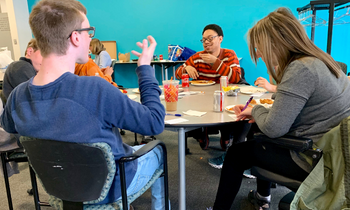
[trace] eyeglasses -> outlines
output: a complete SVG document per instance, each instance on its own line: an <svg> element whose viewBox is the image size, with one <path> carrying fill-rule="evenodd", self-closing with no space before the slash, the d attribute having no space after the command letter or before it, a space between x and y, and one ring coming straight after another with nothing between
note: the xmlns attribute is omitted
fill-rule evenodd
<svg viewBox="0 0 350 210"><path fill-rule="evenodd" d="M91 27L87 28L77 29L73 31L72 31L70 35L69 35L67 39L71 37L72 33L75 31L79 32L83 31L87 31L89 35L90 38L94 37L95 31L95 27Z"/></svg>
<svg viewBox="0 0 350 210"><path fill-rule="evenodd" d="M207 41L211 42L211 40L212 42L215 37L218 37L218 35L214 36L213 36L206 38L201 39L200 42L203 43Z"/></svg>

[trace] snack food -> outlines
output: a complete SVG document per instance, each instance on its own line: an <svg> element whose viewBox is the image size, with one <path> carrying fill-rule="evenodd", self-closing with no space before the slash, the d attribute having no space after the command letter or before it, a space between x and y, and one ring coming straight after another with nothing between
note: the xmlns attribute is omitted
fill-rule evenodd
<svg viewBox="0 0 350 210"><path fill-rule="evenodd" d="M273 100L269 99L260 99L260 103L263 104L273 104Z"/></svg>
<svg viewBox="0 0 350 210"><path fill-rule="evenodd" d="M254 99L252 99L250 103L250 104L255 105L257 104L256 100Z"/></svg>

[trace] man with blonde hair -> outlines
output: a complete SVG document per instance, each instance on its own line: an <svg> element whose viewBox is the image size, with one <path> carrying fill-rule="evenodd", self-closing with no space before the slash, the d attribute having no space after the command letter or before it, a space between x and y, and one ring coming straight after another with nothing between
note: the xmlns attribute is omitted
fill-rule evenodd
<svg viewBox="0 0 350 210"><path fill-rule="evenodd" d="M126 129L144 135L157 135L163 131L164 125L165 110L159 99L161 91L156 80L154 70L150 65L156 45L154 38L150 36L137 45L142 49L142 53L132 52L139 57L136 72L139 78L139 86L141 94L141 104L131 100L101 77L81 77L74 75L75 63L86 63L88 59L88 50L91 39L94 35L95 28L91 27L86 16L87 11L81 3L75 0L42 0L37 3L30 14L29 21L33 33L36 38L43 57L42 65L37 75L28 81L18 86L10 96L1 119L4 129L8 132L43 139L53 139L60 141L82 143L89 143L104 142L110 145L117 167L119 159L124 156L130 155L142 146L131 147L123 143L117 128ZM136 161L126 163L125 167L127 188L128 195L132 195L146 185L156 170L163 166L162 148L156 148ZM165 209L164 194L163 178L159 178L152 186L152 210ZM105 199L97 204L113 203L121 198L121 191L119 187L120 179L119 171L113 179L113 183Z"/></svg>
<svg viewBox="0 0 350 210"><path fill-rule="evenodd" d="M13 89L23 82L27 81L31 78L36 75L37 71L39 71L42 61L42 57L39 49L37 45L37 41L35 39L31 39L27 46L25 53L25 57L21 57L19 60L14 62L9 65L6 71L4 76L3 87L3 94L6 101Z"/></svg>

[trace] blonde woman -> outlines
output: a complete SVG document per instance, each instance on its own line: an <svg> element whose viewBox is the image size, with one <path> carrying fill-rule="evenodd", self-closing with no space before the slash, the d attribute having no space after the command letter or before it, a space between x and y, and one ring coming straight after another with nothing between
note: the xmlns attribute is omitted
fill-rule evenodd
<svg viewBox="0 0 350 210"><path fill-rule="evenodd" d="M292 14L290 10L285 8L279 8L258 22L248 33L248 42L251 58L256 64L260 56L265 63L269 72L277 83L274 105L269 109L259 105L243 110L244 105L236 106L235 111L239 120L250 119L250 123L255 122L263 133L273 139L287 134L293 136L311 138L315 143L327 132L340 123L342 119L350 115L350 82L338 65L329 54L325 53L311 42L302 26ZM223 166L218 190L213 210L230 209L233 202L240 188L243 171L255 165L285 176L302 181L306 178L312 169L310 165L302 160L294 153L286 149L276 148L271 145L262 145L253 140L233 145L228 150ZM271 201L270 189L271 183L257 179L257 191L253 190L249 193L248 198L254 205L256 209L269 210ZM278 69L274 72L273 67L279 65Z"/></svg>
<svg viewBox="0 0 350 210"><path fill-rule="evenodd" d="M106 52L104 46L97 38L91 40L89 50L90 48L91 53L95 55L95 63L102 69L110 66L112 62L111 58L107 51Z"/></svg>

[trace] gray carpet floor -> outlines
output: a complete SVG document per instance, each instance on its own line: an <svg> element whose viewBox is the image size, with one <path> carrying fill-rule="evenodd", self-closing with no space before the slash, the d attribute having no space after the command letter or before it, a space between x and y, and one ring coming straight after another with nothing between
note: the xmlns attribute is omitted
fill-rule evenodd
<svg viewBox="0 0 350 210"><path fill-rule="evenodd" d="M202 150L199 146L197 141L192 138L188 138L188 146L192 154L186 156L186 205L188 210L206 210L206 208L212 206L214 202L219 181L220 175L220 170L210 167L207 162L208 158L216 157L222 154L219 141L219 135L210 135L210 141L209 150ZM169 187L169 192L172 209L178 209L178 158L178 142L177 133L169 131L165 131L155 138L164 141L167 147L168 153ZM29 172L27 163L20 163L19 166L20 173L10 177L10 183L14 208L16 210L30 210L34 208L33 196L29 196L26 191L31 188ZM254 210L253 206L248 202L247 198L248 192L252 189L256 189L256 179L243 178L242 186L231 208L235 210L241 209L246 210ZM151 194L149 189L147 192L132 203L135 210L151 210ZM271 210L278 209L278 201L290 191L282 186L272 189L272 201ZM0 210L8 209L6 193L3 178L0 182ZM123 138L127 144L133 145L134 139L134 133L127 131ZM48 201L48 196L40 185L39 187L40 201ZM54 209L50 207L42 207L43 210ZM139 143L141 140L141 136L138 136Z"/></svg>

